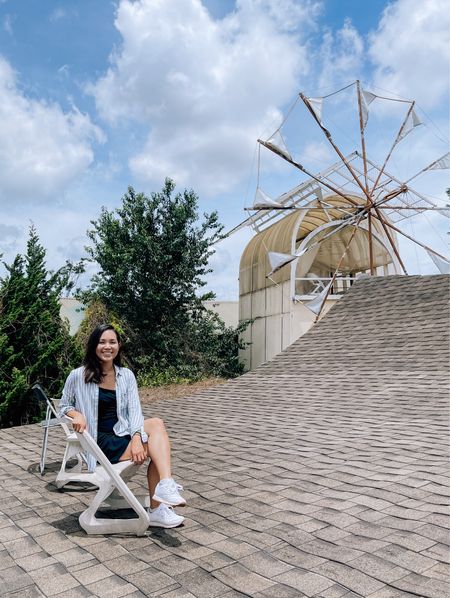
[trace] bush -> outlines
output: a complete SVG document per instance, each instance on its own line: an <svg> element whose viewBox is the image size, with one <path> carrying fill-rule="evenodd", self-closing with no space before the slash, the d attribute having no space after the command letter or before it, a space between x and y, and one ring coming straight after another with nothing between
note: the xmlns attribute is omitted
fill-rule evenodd
<svg viewBox="0 0 450 598"><path fill-rule="evenodd" d="M40 382L53 394L58 395L69 371L80 358L69 332L68 324L61 320L59 298L62 291L70 286L70 278L75 268L69 263L55 273L48 272L45 265L45 251L40 244L35 229L31 227L25 256L17 255L11 265L5 264L7 276L0 281L0 426L4 427L34 422L42 416L42 406L35 401L31 388L35 382Z"/></svg>

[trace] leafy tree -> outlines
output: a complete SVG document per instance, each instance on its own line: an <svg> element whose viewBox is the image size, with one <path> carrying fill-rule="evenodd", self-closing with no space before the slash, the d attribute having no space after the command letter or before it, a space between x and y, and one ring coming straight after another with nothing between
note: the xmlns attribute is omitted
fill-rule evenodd
<svg viewBox="0 0 450 598"><path fill-rule="evenodd" d="M41 406L35 403L30 387L39 380L50 392L58 393L68 371L74 362L78 361L72 339L69 335L68 326L61 320L59 298L63 289L71 286L71 276L75 271L79 271L79 266L74 266L69 262L55 273L48 272L45 263L46 252L40 244L35 228L31 226L25 256L18 254L11 265L4 264L7 271L6 277L0 280L0 427L33 422L41 415Z"/></svg>
<svg viewBox="0 0 450 598"><path fill-rule="evenodd" d="M103 207L99 220L91 222L93 229L87 232L92 244L87 250L91 260L98 263L100 270L93 278L89 290L80 295L85 304L95 299L100 301L110 313L117 314L125 329L128 342L128 356L135 369L158 367L185 367L191 364L193 368L206 367L207 361L194 358L196 354L213 350L224 331L217 322L213 323L202 305L203 301L214 298L213 293L198 293L205 284L204 277L209 271L208 261L213 252L213 244L221 238L222 227L219 223L217 213L204 214L202 222L198 223L198 197L191 189L174 195L175 183L167 178L162 191L148 196L129 187L122 199L122 206L112 212ZM237 344L233 343L232 354L237 353Z"/></svg>
<svg viewBox="0 0 450 598"><path fill-rule="evenodd" d="M112 324L124 340L128 337L128 333L124 324L116 314L108 310L104 304L98 299L93 299L84 311L84 317L76 333L74 338L80 352L84 354L87 345L88 339L93 329L97 326L106 323Z"/></svg>

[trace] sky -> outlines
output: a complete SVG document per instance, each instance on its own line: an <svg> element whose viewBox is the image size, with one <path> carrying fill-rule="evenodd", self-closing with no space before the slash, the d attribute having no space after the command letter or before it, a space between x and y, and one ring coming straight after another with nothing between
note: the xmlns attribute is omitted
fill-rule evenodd
<svg viewBox="0 0 450 598"><path fill-rule="evenodd" d="M130 184L138 191L159 191L166 176L175 180L178 191L192 187L199 196L200 213L216 211L228 231L247 216L244 207L251 205L256 187L256 139L269 139L301 91L312 98L325 95L358 79L365 89L379 95L415 100L422 124L402 141L388 168L402 181L448 151L449 116L450 0L252 0L26 0L0 0L0 252L7 263L25 250L29 226L33 223L46 250L50 269L85 256L86 232L103 207L115 209ZM239 258L253 231L245 229L220 243L210 263L213 270L206 287L223 300L237 300ZM320 131L300 110L283 130L286 140L313 171L319 171L337 160ZM401 121L400 104L391 102L373 104L367 129L368 155L381 164ZM404 221L405 232L448 255L448 219L433 212ZM343 95L343 100L324 106L324 121L345 154L357 148L357 133L347 115L352 97ZM272 155L261 163L261 178L273 197L301 182L299 175ZM443 206L448 199L444 190L450 186L448 171L432 171L415 180L415 188ZM400 246L410 273L437 273L428 255L402 240Z"/></svg>

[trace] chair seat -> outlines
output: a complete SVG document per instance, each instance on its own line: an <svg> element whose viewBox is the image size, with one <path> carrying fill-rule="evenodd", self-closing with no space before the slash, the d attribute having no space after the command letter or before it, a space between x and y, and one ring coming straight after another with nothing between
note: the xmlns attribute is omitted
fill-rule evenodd
<svg viewBox="0 0 450 598"><path fill-rule="evenodd" d="M40 422L40 426L43 427L52 428L60 426L61 424L59 420L55 418L53 418L49 420L46 419Z"/></svg>

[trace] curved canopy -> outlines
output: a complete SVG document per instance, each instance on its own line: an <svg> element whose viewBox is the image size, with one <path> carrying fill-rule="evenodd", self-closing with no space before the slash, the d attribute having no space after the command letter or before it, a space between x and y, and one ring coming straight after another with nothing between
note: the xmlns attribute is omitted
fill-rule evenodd
<svg viewBox="0 0 450 598"><path fill-rule="evenodd" d="M365 202L364 198L352 194L351 200L358 205L354 206L338 195L330 195L321 200L315 200L310 207L301 208L279 220L271 226L255 235L247 245L242 255L240 265L240 295L246 294L291 279L291 267L287 265L271 275L271 279L266 278L271 269L268 256L269 252L293 254L306 247L311 247L296 263L296 277L305 277L309 272L321 276L329 276L336 268L343 254L354 228L351 224L347 225L342 220L355 213ZM367 220L360 223L340 268L340 273L347 274L367 271L370 267L370 263ZM393 262L390 244L379 221L372 218L373 248L373 267L384 266Z"/></svg>

